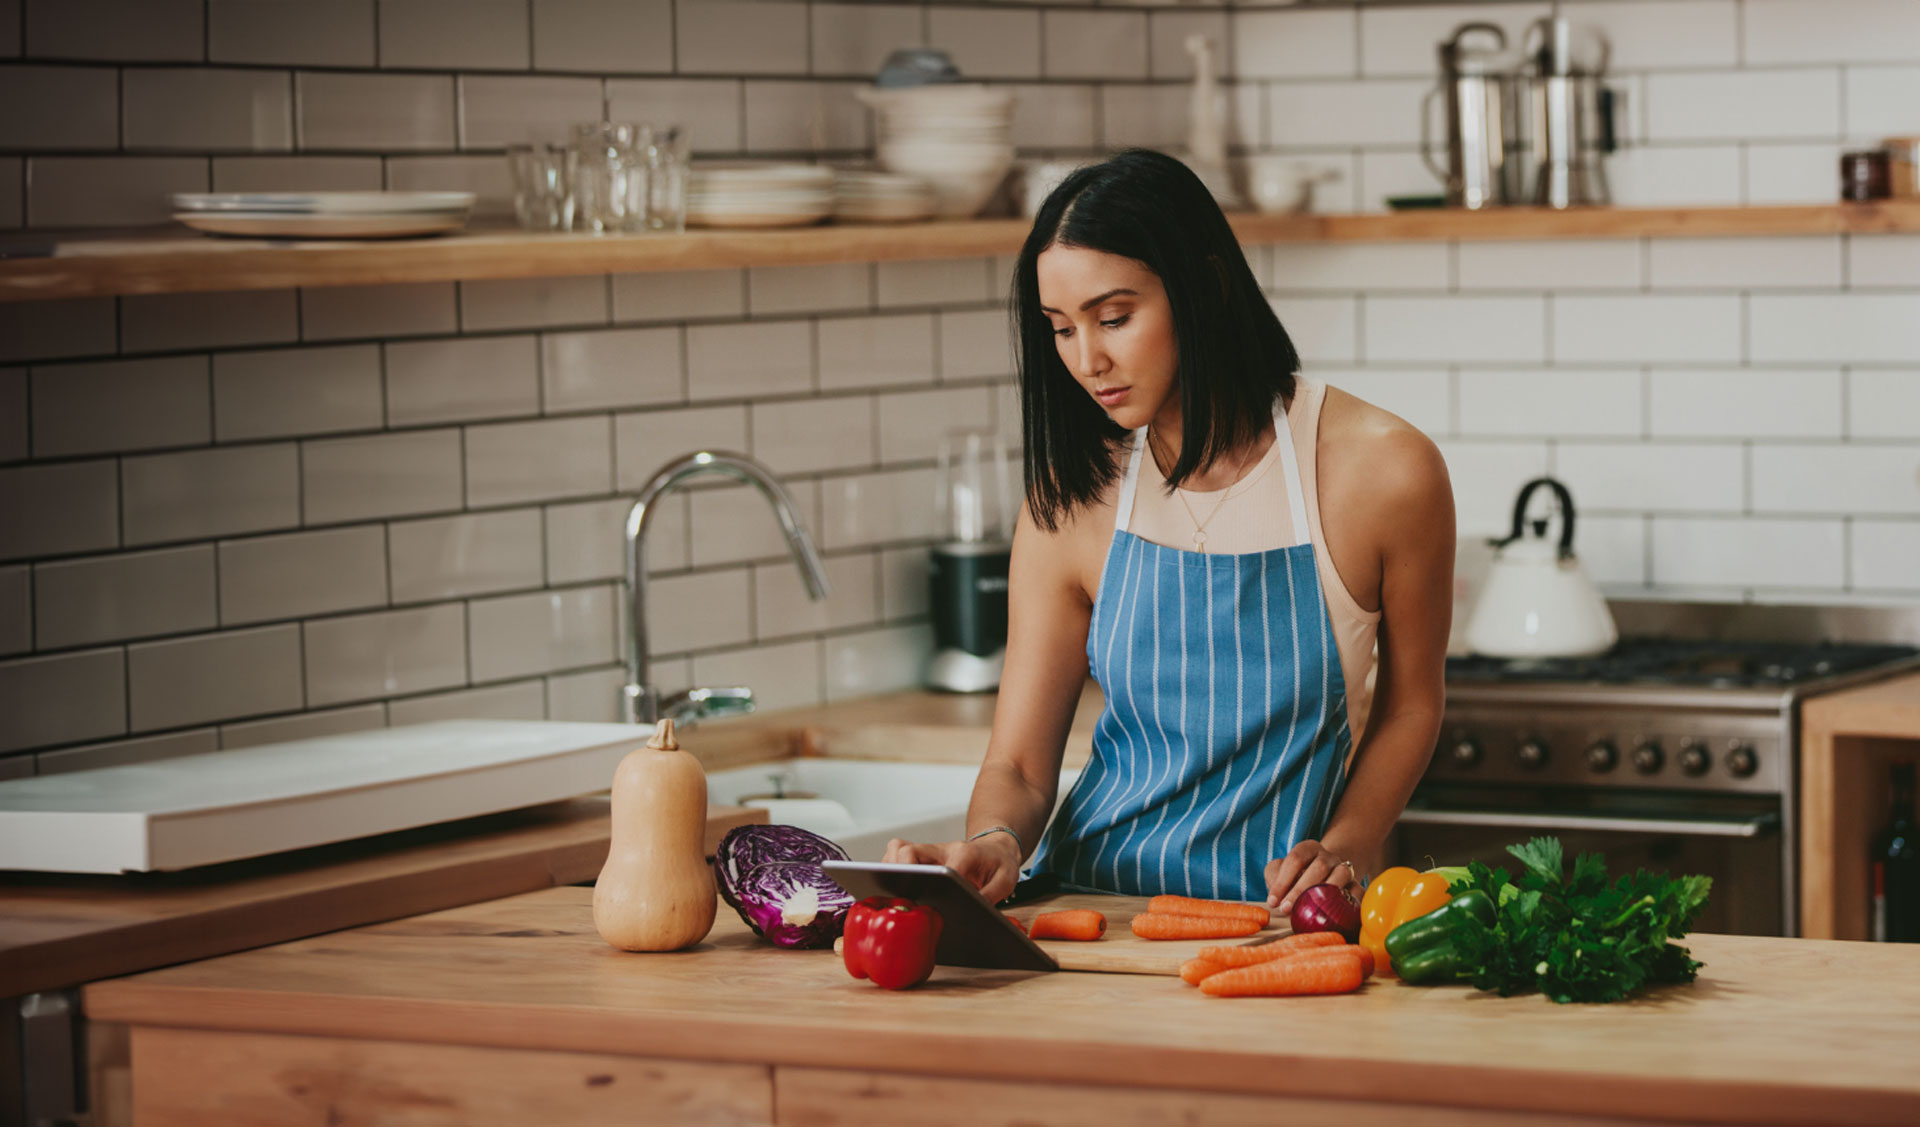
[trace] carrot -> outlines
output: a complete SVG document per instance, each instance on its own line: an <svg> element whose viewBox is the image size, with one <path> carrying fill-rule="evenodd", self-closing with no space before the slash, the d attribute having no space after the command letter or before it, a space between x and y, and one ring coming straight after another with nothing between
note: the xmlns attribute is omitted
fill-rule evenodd
<svg viewBox="0 0 1920 1127"><path fill-rule="evenodd" d="M1226 970L1255 965L1282 959L1293 959L1319 956L1360 957L1364 977L1371 977L1373 969L1372 954L1361 948L1344 944L1335 933L1309 933L1253 947L1204 947L1198 956L1182 964L1180 977L1190 985L1197 985L1208 976ZM1327 939L1309 940L1308 935L1316 936L1325 935Z"/></svg>
<svg viewBox="0 0 1920 1127"><path fill-rule="evenodd" d="M1210 918L1149 912L1132 917L1131 927L1134 934L1142 939L1155 940L1181 940L1235 938L1251 935L1261 930L1261 925L1250 919Z"/></svg>
<svg viewBox="0 0 1920 1127"><path fill-rule="evenodd" d="M1291 996L1345 993L1358 989L1364 980L1363 963L1358 956L1316 954L1278 959L1255 965L1222 971L1207 977L1199 985L1200 991L1211 996Z"/></svg>
<svg viewBox="0 0 1920 1127"><path fill-rule="evenodd" d="M1148 913L1251 920L1257 922L1261 930L1271 924L1271 913L1266 907L1255 904L1199 899L1174 895L1158 895L1150 899Z"/></svg>
<svg viewBox="0 0 1920 1127"><path fill-rule="evenodd" d="M1012 926L1023 934L1027 934L1028 930L1027 925L1017 918L1010 916L1004 917Z"/></svg>
<svg viewBox="0 0 1920 1127"><path fill-rule="evenodd" d="M1100 939L1106 930L1106 919L1100 912L1088 909L1042 912L1033 919L1029 934L1032 939L1057 939L1087 941Z"/></svg>
<svg viewBox="0 0 1920 1127"><path fill-rule="evenodd" d="M1217 962L1227 967L1250 965L1307 951L1316 951L1346 945L1344 940L1337 932L1312 932L1296 934L1255 946L1202 948L1198 957Z"/></svg>
<svg viewBox="0 0 1920 1127"><path fill-rule="evenodd" d="M1227 968L1222 964L1203 957L1198 957L1184 961L1180 969L1180 975L1183 981L1190 985L1198 985L1206 978Z"/></svg>

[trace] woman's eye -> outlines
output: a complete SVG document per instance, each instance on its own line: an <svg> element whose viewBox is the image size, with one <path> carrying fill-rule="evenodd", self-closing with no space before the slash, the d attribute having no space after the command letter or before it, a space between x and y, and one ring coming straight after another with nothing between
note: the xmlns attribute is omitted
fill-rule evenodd
<svg viewBox="0 0 1920 1127"><path fill-rule="evenodd" d="M1100 323L1106 327L1112 329L1116 329L1126 324L1130 318L1130 314L1119 316L1109 320L1104 320Z"/></svg>
<svg viewBox="0 0 1920 1127"><path fill-rule="evenodd" d="M1071 335L1072 331L1071 327L1065 327L1061 328L1057 328L1053 330L1055 336L1063 339Z"/></svg>

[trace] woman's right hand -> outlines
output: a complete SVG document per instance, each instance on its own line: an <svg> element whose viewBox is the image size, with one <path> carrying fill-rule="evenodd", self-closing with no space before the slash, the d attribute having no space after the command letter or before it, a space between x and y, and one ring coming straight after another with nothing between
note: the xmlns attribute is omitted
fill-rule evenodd
<svg viewBox="0 0 1920 1127"><path fill-rule="evenodd" d="M952 869L975 885L990 904L996 904L1012 894L1017 883L1021 858L1018 843L1007 833L993 833L974 841L939 843L914 843L895 838L889 841L882 860L887 863L920 864L940 864Z"/></svg>

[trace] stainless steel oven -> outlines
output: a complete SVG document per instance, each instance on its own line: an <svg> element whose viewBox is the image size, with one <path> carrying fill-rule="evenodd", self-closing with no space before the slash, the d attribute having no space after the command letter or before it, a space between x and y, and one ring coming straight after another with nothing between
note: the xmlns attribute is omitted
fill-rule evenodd
<svg viewBox="0 0 1920 1127"><path fill-rule="evenodd" d="M1920 666L1920 650L1907 644L1806 641L1806 623L1774 613L1763 620L1782 632L1798 621L1798 634L1772 641L1630 636L1599 658L1515 662L1478 658L1449 658L1447 714L1433 759L1388 844L1388 860L1417 867L1478 861L1518 868L1505 847L1541 834L1559 837L1569 856L1600 851L1615 875L1635 869L1708 875L1715 883L1698 931L1789 936L1797 933L1795 804L1798 703L1804 696Z"/></svg>
<svg viewBox="0 0 1920 1127"><path fill-rule="evenodd" d="M1441 787L1428 787L1404 816L1398 830L1398 862L1423 867L1441 861L1457 865L1476 860L1513 870L1518 866L1505 847L1538 835L1558 836L1569 858L1588 851L1605 854L1611 873L1639 870L1711 876L1714 888L1696 929L1715 933L1781 935L1788 929L1785 819L1776 799L1748 796L1694 797L1680 800L1657 792L1636 792L1569 794L1534 788Z"/></svg>

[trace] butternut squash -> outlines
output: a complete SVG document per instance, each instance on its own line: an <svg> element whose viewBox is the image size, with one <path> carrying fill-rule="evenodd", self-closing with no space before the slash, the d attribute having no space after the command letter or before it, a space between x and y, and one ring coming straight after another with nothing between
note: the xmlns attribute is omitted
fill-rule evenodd
<svg viewBox="0 0 1920 1127"><path fill-rule="evenodd" d="M629 951L673 951L697 943L708 934L716 915L717 893L711 869L703 855L708 786L699 760L678 746L671 719L662 719L646 745L627 754L617 766L611 790L611 836L609 856L595 884L592 910L597 931L608 944Z"/></svg>

